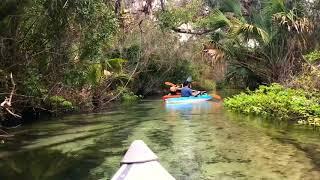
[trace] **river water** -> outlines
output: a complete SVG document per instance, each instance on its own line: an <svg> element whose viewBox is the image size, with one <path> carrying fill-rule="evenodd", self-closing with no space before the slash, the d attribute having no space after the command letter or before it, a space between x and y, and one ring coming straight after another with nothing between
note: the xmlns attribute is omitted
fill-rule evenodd
<svg viewBox="0 0 320 180"><path fill-rule="evenodd" d="M145 100L138 104L130 106L118 106L106 112L66 116L68 117L26 125L14 130L15 137L0 145L0 180L87 180L110 179L119 167L119 163L127 148L133 140L141 139L159 156L161 164L177 179L185 180L214 179L320 179L320 131L281 122L245 116L226 111L220 102L207 102L194 104L169 106L158 100Z"/></svg>

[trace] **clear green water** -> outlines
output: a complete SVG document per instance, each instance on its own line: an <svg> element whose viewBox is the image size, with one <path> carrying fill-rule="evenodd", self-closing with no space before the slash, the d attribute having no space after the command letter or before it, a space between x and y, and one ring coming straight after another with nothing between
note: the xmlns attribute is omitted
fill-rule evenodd
<svg viewBox="0 0 320 180"><path fill-rule="evenodd" d="M228 112L224 110L221 103L211 102L182 106L165 106L162 101L151 100L132 106L119 106L108 112L89 114L73 115L59 119L36 123L16 129L16 136L0 146L0 179L17 180L85 180L110 179L119 167L119 163L126 150L132 141L136 139L142 139L159 156L161 164L177 179L185 180L214 179L320 179L320 134L318 130L312 130L297 126L284 123L266 121L258 118L254 118Z"/></svg>

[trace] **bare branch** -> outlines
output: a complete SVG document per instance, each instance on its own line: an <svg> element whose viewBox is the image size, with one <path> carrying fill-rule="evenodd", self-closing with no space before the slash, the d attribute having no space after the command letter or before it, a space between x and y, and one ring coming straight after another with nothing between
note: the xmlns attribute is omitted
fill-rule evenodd
<svg viewBox="0 0 320 180"><path fill-rule="evenodd" d="M214 29L210 29L198 30L184 29L176 28L172 28L172 30L179 33L183 33L197 35L203 35L214 31Z"/></svg>
<svg viewBox="0 0 320 180"><path fill-rule="evenodd" d="M4 101L0 104L0 108L1 107L4 109L10 114L16 118L23 118L20 115L16 114L9 109L12 105L12 98L15 91L15 87L16 85L14 81L12 73L10 73L10 77L12 85L12 88L9 98L6 97Z"/></svg>
<svg viewBox="0 0 320 180"><path fill-rule="evenodd" d="M12 85L13 85L9 100L9 103L11 107L11 103L12 99L15 89L16 84L15 84L12 73L10 73L10 77Z"/></svg>
<svg viewBox="0 0 320 180"><path fill-rule="evenodd" d="M10 114L16 118L22 118L20 115L13 113L10 109L6 108L4 109Z"/></svg>

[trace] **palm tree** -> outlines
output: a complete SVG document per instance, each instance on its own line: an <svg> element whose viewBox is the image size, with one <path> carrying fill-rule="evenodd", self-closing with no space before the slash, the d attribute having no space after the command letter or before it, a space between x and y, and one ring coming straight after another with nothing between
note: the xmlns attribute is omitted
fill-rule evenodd
<svg viewBox="0 0 320 180"><path fill-rule="evenodd" d="M216 9L212 11L209 24L207 22L207 28L223 29L224 35L218 39L214 39L225 51L228 57L229 66L242 68L231 68L235 70L241 69L242 72L249 72L255 74L258 78L266 82L282 82L298 72L302 63L302 53L307 46L308 35L313 31L313 24L303 15L302 10L294 8L289 9L284 0L268 0L263 2L261 11L253 15L254 19L249 19L242 16L238 2L234 1L228 0L225 6L221 5L223 7L230 7L221 10L228 10L224 12ZM235 75L240 74L233 72L228 74ZM249 71L242 71L243 68Z"/></svg>

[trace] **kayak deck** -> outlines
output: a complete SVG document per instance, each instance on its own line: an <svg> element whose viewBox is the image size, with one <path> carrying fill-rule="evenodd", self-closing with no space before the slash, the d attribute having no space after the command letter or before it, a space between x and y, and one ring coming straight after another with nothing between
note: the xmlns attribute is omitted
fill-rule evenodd
<svg viewBox="0 0 320 180"><path fill-rule="evenodd" d="M125 164L121 166L121 167L111 180L174 180L174 179L161 165L158 161L153 161L149 162L132 164Z"/></svg>
<svg viewBox="0 0 320 180"><path fill-rule="evenodd" d="M120 169L114 175L111 180L168 180L175 180L175 178L170 175L161 165L158 160L158 158L148 147L142 140L135 140L130 146L128 150L122 160Z"/></svg>

